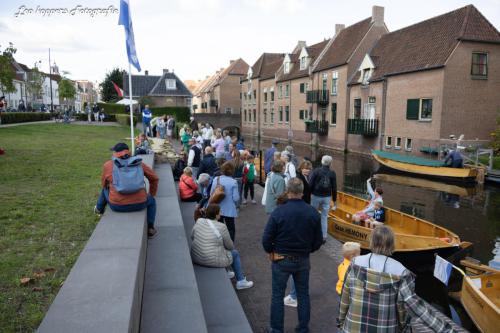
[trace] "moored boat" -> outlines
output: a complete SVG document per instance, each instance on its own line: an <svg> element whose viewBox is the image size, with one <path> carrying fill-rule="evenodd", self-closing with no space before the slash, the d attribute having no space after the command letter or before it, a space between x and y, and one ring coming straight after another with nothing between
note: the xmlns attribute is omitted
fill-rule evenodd
<svg viewBox="0 0 500 333"><path fill-rule="evenodd" d="M484 333L493 332L497 332L500 328L500 271L490 267L478 264L471 263L464 260L460 263L467 268L468 274L464 276L462 284L461 301L465 309L480 331ZM473 271L472 275L468 275Z"/></svg>
<svg viewBox="0 0 500 333"><path fill-rule="evenodd" d="M475 182L478 174L478 169L466 166L463 168L455 168L445 167L443 161L434 160L384 151L377 150L373 150L372 155L376 161L385 167L401 172L422 176L436 178L443 180L466 182Z"/></svg>
<svg viewBox="0 0 500 333"><path fill-rule="evenodd" d="M390 208L385 207L385 225L390 226L393 230L396 236L395 243L395 252L413 252L446 249L455 249L459 247L461 243L459 236L444 228L427 221L401 212ZM330 211L329 228L329 233L334 237L342 242L351 241L359 242L362 249L368 250L372 229L352 223L352 217L356 212L360 211L368 205L368 201L358 197L342 192L338 192L337 197L337 209Z"/></svg>

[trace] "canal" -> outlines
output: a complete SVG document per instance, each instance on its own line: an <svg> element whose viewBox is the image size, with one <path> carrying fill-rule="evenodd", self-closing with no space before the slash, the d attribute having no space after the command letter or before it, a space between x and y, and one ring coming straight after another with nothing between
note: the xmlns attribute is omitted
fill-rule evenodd
<svg viewBox="0 0 500 333"><path fill-rule="evenodd" d="M384 191L384 205L391 208L422 218L448 229L459 235L462 241L468 241L473 243L472 256L483 263L500 269L500 187L488 185L477 185L470 187L449 184L403 175L394 174L384 170L379 171L379 164L370 157L353 153L345 154L337 151L301 145L295 145L294 150L300 161L304 156L318 165L322 155L327 154L333 156L333 168L337 175L337 190L363 197L367 195L366 180L371 177L377 186L381 186ZM245 143L253 150L264 150L270 147L270 141L257 142L255 139ZM286 144L278 144L278 150L283 150Z"/></svg>

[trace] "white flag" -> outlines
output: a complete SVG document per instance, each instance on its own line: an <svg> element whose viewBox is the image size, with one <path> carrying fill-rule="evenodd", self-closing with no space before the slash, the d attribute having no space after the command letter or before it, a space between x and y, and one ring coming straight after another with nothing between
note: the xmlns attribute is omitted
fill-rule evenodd
<svg viewBox="0 0 500 333"><path fill-rule="evenodd" d="M453 265L449 262L437 255L436 255L434 272L434 276L446 285L448 285L449 278L450 278Z"/></svg>

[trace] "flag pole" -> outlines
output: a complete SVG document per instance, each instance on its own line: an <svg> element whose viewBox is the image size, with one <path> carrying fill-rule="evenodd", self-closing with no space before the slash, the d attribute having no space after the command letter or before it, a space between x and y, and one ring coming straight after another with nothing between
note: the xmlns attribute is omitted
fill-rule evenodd
<svg viewBox="0 0 500 333"><path fill-rule="evenodd" d="M134 130L133 114L132 93L132 88L131 71L131 67L130 60L128 65L129 67L128 79L129 77L129 100L130 122L131 142L132 156L136 155L135 154Z"/></svg>

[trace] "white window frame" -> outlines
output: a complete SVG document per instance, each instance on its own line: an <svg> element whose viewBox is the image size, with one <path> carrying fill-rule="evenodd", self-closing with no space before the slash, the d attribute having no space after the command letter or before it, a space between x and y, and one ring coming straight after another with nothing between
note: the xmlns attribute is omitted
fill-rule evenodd
<svg viewBox="0 0 500 333"><path fill-rule="evenodd" d="M412 151L413 145L413 143L412 138L405 138L405 150L408 151ZM408 147L408 142L410 142L410 147Z"/></svg>
<svg viewBox="0 0 500 333"><path fill-rule="evenodd" d="M174 79L166 79L166 86L167 90L173 90L177 89L176 86L176 80Z"/></svg>
<svg viewBox="0 0 500 333"><path fill-rule="evenodd" d="M394 148L395 149L401 149L402 138L400 137L395 137ZM398 143L398 139L399 141L399 146Z"/></svg>
<svg viewBox="0 0 500 333"><path fill-rule="evenodd" d="M338 93L338 71L333 71L332 74L331 91L331 95L337 95Z"/></svg>
<svg viewBox="0 0 500 333"><path fill-rule="evenodd" d="M281 88L283 88L282 84L279 84L278 89L278 99L281 99L283 94L283 89Z"/></svg>
<svg viewBox="0 0 500 333"><path fill-rule="evenodd" d="M309 92L309 83L307 82L305 83L304 84L304 88L305 94L308 90Z"/></svg>
<svg viewBox="0 0 500 333"><path fill-rule="evenodd" d="M423 97L425 98L420 98L419 107L419 121L426 122L431 122L432 120L432 111L431 113L431 117L429 118L422 118L422 112L423 100L431 100L432 102L432 108L434 107L434 103L433 98Z"/></svg>
<svg viewBox="0 0 500 333"><path fill-rule="evenodd" d="M284 74L288 74L290 71L290 64L288 61L284 63Z"/></svg>
<svg viewBox="0 0 500 333"><path fill-rule="evenodd" d="M387 148L391 148L392 146L392 136L386 136L385 139L385 147Z"/></svg>
<svg viewBox="0 0 500 333"><path fill-rule="evenodd" d="M300 70L304 70L306 67L306 57L304 56L300 58Z"/></svg>
<svg viewBox="0 0 500 333"><path fill-rule="evenodd" d="M232 108L230 107L226 107L225 110L225 114L232 114Z"/></svg>
<svg viewBox="0 0 500 333"><path fill-rule="evenodd" d="M287 124L290 122L290 108L287 104L284 108L284 118L283 122ZM287 119L288 117L288 121Z"/></svg>
<svg viewBox="0 0 500 333"><path fill-rule="evenodd" d="M285 84L285 98L290 96L290 86L289 84Z"/></svg>

